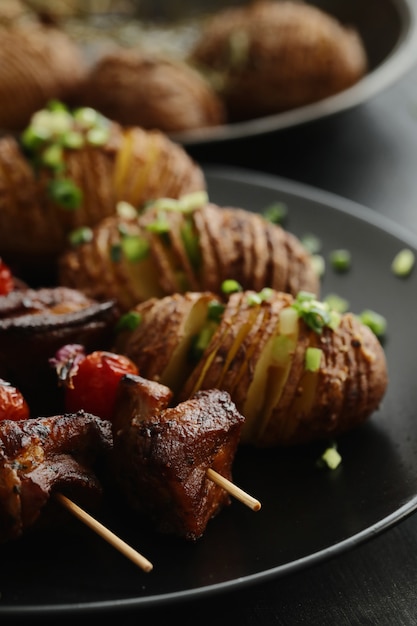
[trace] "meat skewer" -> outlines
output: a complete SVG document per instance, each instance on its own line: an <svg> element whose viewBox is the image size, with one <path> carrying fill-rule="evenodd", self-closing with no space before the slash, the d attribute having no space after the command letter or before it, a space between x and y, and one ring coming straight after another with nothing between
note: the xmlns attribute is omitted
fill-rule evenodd
<svg viewBox="0 0 417 626"><path fill-rule="evenodd" d="M68 492L95 499L101 495L101 486L93 471L95 462L111 450L112 442L110 423L96 416L82 412L60 415L43 418L30 418L16 421L7 419L0 421L0 541L16 539L27 529L37 522L41 511L53 495L57 501L147 573L153 569L152 563L124 542L60 491L62 488Z"/></svg>
<svg viewBox="0 0 417 626"><path fill-rule="evenodd" d="M61 493L56 493L55 498L62 505L74 515L124 555L146 572L150 572L153 568L152 564L148 559L138 552L90 515L75 503Z"/></svg>
<svg viewBox="0 0 417 626"><path fill-rule="evenodd" d="M232 484L231 470L244 418L237 410L228 393L214 389L203 391L173 407L169 405L174 393L168 387L132 374L127 374L120 380L112 423L113 437L113 453L112 458L117 489L132 509L143 514L152 521L160 532L177 535L193 541L201 537L209 521L230 503L230 494L237 497L256 512L261 506L259 502Z"/></svg>

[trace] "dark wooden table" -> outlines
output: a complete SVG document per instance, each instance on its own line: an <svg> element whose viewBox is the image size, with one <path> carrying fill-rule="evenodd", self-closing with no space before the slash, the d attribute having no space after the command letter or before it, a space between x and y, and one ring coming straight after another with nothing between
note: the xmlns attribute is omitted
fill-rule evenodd
<svg viewBox="0 0 417 626"><path fill-rule="evenodd" d="M401 223L417 236L417 68L410 72L394 86L356 109L298 129L211 150L195 149L189 151L201 162L238 166L282 176L327 190L358 202ZM233 625L246 626L292 625L325 626L363 625L396 626L417 624L417 516L413 514L391 529L344 554L287 577L228 593L189 602L128 612L114 613L107 617L121 626L162 623ZM89 623L104 616L91 616L54 619L60 624Z"/></svg>

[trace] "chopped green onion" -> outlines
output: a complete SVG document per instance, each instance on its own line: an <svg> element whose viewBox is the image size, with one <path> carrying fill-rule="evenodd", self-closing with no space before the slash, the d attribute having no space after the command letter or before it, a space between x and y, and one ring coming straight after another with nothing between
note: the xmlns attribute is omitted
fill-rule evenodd
<svg viewBox="0 0 417 626"><path fill-rule="evenodd" d="M361 322L370 328L374 333L377 337L381 337L385 336L387 329L387 322L385 317L378 313L374 311L369 309L365 309L358 316Z"/></svg>
<svg viewBox="0 0 417 626"><path fill-rule="evenodd" d="M208 195L206 191L197 191L181 196L179 200L180 210L185 213L193 212L195 210L207 204L208 202Z"/></svg>
<svg viewBox="0 0 417 626"><path fill-rule="evenodd" d="M410 249L404 248L397 253L392 262L391 268L393 273L397 276L401 277L405 277L409 275L414 267L415 261L415 256L414 252Z"/></svg>
<svg viewBox="0 0 417 626"><path fill-rule="evenodd" d="M123 238L121 242L121 246L124 255L127 260L131 262L137 262L142 260L148 256L149 252L150 246L148 241L142 237L136 235L132 236L127 235Z"/></svg>
<svg viewBox="0 0 417 626"><path fill-rule="evenodd" d="M322 356L323 352L320 348L312 347L307 347L305 355L305 369L309 371L315 372L319 370Z"/></svg>
<svg viewBox="0 0 417 626"><path fill-rule="evenodd" d="M242 286L236 280L232 279L225 279L221 285L221 289L223 293L229 295L229 294L242 291Z"/></svg>
<svg viewBox="0 0 417 626"><path fill-rule="evenodd" d="M96 146L101 146L106 144L109 138L109 128L98 127L96 128L92 128L87 131L86 138L87 142L91 145Z"/></svg>
<svg viewBox="0 0 417 626"><path fill-rule="evenodd" d="M139 326L142 320L142 316L139 312L133 311L129 311L120 317L116 325L116 331L126 330L133 331Z"/></svg>
<svg viewBox="0 0 417 626"><path fill-rule="evenodd" d="M50 168L55 170L64 166L63 156L63 152L62 147L57 144L52 144L47 147L41 154L41 160L43 164Z"/></svg>
<svg viewBox="0 0 417 626"><path fill-rule="evenodd" d="M340 272L344 272L350 269L351 265L351 255L349 251L345 249L334 249L330 254L330 263L334 270Z"/></svg>
<svg viewBox="0 0 417 626"><path fill-rule="evenodd" d="M318 301L313 293L304 291L300 291L291 306L297 311L297 313L312 330L319 334L321 334L325 326L334 329L337 327L340 322L340 314L336 311L332 311L327 303Z"/></svg>
<svg viewBox="0 0 417 626"><path fill-rule="evenodd" d="M261 304L262 300L262 299L258 293L249 293L247 297L247 301L250 307L251 306L256 306Z"/></svg>
<svg viewBox="0 0 417 626"><path fill-rule="evenodd" d="M282 202L276 202L266 207L263 211L263 215L265 219L273 223L278 224L282 224L285 220L287 216L288 212L287 206Z"/></svg>
<svg viewBox="0 0 417 626"><path fill-rule="evenodd" d="M323 276L324 276L326 267L325 262L325 260L323 256L319 254L313 254L311 257L311 262L314 270L316 274L319 278Z"/></svg>
<svg viewBox="0 0 417 626"><path fill-rule="evenodd" d="M272 295L274 291L272 288L266 287L259 292L259 296L262 301L266 301L269 300Z"/></svg>
<svg viewBox="0 0 417 626"><path fill-rule="evenodd" d="M331 309L340 313L344 313L348 311L349 305L348 300L336 294L330 293L324 299L324 301Z"/></svg>
<svg viewBox="0 0 417 626"><path fill-rule="evenodd" d="M207 311L207 315L208 319L214 321L219 322L223 314L225 309L225 305L219 301L213 300L209 302Z"/></svg>
<svg viewBox="0 0 417 626"><path fill-rule="evenodd" d="M137 211L134 206L129 203L125 201L119 201L116 206L116 212L119 217L126 219L134 219L138 215Z"/></svg>
<svg viewBox="0 0 417 626"><path fill-rule="evenodd" d="M65 209L72 210L79 208L82 202L83 196L82 191L69 179L54 179L49 181L47 190L49 195L54 201Z"/></svg>
<svg viewBox="0 0 417 626"><path fill-rule="evenodd" d="M332 470L336 469L340 465L342 458L339 452L338 452L336 444L333 444L326 448L326 449L318 460L317 465L321 467L326 467Z"/></svg>
<svg viewBox="0 0 417 626"><path fill-rule="evenodd" d="M73 113L74 120L86 129L96 127L102 125L106 119L94 109L89 107L83 107L75 110Z"/></svg>
<svg viewBox="0 0 417 626"><path fill-rule="evenodd" d="M79 149L83 147L85 143L83 135L77 131L72 130L62 135L61 140L62 145L66 148L75 149Z"/></svg>
<svg viewBox="0 0 417 626"><path fill-rule="evenodd" d="M73 231L69 234L69 240L71 245L75 247L90 242L93 238L93 232L91 228L83 226Z"/></svg>
<svg viewBox="0 0 417 626"><path fill-rule="evenodd" d="M301 238L301 242L306 249L310 254L316 254L320 252L322 248L322 243L320 239L316 235L308 233Z"/></svg>
<svg viewBox="0 0 417 626"><path fill-rule="evenodd" d="M151 232L158 234L169 233L170 229L170 224L165 215L162 212L158 214L157 220L153 222L146 225L146 229Z"/></svg>

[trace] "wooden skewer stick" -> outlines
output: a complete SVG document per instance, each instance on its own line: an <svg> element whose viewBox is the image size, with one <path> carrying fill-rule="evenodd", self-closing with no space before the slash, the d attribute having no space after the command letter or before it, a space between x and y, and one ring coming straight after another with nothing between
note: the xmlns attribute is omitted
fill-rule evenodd
<svg viewBox="0 0 417 626"><path fill-rule="evenodd" d="M63 494L57 493L55 496L57 500L73 514L109 543L143 570L146 572L150 572L153 568L152 563L113 533L85 511L65 496Z"/></svg>
<svg viewBox="0 0 417 626"><path fill-rule="evenodd" d="M222 487L232 495L254 511L259 511L261 507L261 503L257 500L238 487L233 483L221 475L211 468L209 468L206 473L209 478L218 485Z"/></svg>

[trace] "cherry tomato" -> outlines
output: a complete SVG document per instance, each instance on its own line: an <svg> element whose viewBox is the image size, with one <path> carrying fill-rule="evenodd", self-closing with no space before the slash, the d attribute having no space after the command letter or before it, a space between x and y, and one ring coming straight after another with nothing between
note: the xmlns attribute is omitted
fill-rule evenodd
<svg viewBox="0 0 417 626"><path fill-rule="evenodd" d="M30 415L29 407L21 392L8 382L0 378L0 420L11 420L16 421L28 419Z"/></svg>
<svg viewBox="0 0 417 626"><path fill-rule="evenodd" d="M11 271L9 267L3 262L0 257L0 295L6 295L13 290L14 285L13 276Z"/></svg>
<svg viewBox="0 0 417 626"><path fill-rule="evenodd" d="M132 361L123 355L105 351L95 351L86 355L77 363L74 373L70 373L65 392L65 411L74 412L81 409L107 420L111 420L113 413L118 383L122 376L128 373L138 374L138 369Z"/></svg>

